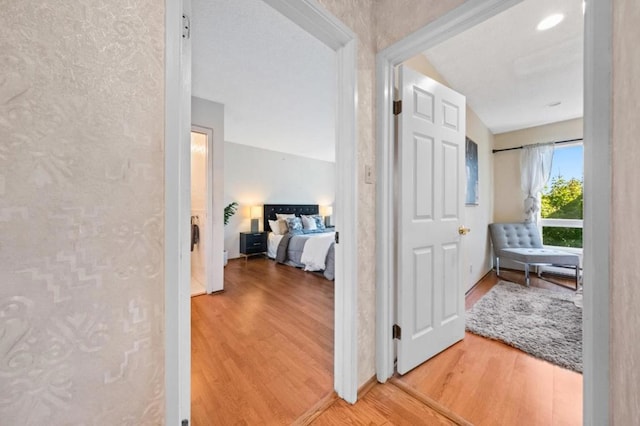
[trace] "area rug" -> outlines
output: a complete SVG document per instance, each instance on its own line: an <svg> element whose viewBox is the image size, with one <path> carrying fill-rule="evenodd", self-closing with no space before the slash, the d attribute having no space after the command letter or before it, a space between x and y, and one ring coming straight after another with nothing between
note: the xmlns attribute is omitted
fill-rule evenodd
<svg viewBox="0 0 640 426"><path fill-rule="evenodd" d="M501 280L466 313L466 329L471 333L501 341L536 357L578 372L582 372L582 307L575 303L577 295L568 293L561 293L550 290L529 287Z"/></svg>

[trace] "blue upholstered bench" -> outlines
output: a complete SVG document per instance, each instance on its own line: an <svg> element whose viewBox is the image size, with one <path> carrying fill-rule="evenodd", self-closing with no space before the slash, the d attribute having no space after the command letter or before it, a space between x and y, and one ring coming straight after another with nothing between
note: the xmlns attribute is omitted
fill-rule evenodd
<svg viewBox="0 0 640 426"><path fill-rule="evenodd" d="M524 264L526 285L530 286L529 265L551 265L575 268L576 291L579 287L580 265L579 255L560 250L544 248L542 242L537 225L533 223L495 223L489 225L490 233L495 259L496 270L498 277L500 273L500 258Z"/></svg>

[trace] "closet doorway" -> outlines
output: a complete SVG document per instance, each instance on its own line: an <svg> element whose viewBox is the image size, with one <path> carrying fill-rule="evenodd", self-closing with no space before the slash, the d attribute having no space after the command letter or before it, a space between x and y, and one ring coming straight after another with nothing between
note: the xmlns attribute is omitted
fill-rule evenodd
<svg viewBox="0 0 640 426"><path fill-rule="evenodd" d="M211 216L212 206L212 190L212 156L213 130L192 125L190 146L191 168L191 178L190 231L191 269L190 293L191 297L206 294L212 280L212 220Z"/></svg>

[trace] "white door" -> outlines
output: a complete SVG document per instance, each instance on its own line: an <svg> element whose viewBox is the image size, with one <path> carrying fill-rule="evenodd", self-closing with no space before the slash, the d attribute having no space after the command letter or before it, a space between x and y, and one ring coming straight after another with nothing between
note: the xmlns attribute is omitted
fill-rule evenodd
<svg viewBox="0 0 640 426"><path fill-rule="evenodd" d="M461 238L459 231L462 221L465 175L464 159L465 143L465 97L431 79L401 65L399 69L399 83L401 90L402 110L398 117L398 246L397 318L401 334L398 343L398 373L403 374L460 340L464 338L464 291L461 278Z"/></svg>

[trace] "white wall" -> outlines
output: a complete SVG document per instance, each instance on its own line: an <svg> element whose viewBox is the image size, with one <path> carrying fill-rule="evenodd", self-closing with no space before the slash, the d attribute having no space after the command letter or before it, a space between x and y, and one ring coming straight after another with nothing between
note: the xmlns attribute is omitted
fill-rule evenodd
<svg viewBox="0 0 640 426"><path fill-rule="evenodd" d="M212 190L213 196L212 219L212 241L213 261L207 291L222 291L224 284L224 272L223 259L224 241L223 237L224 233L223 216L224 206L223 202L224 194L224 105L192 96L192 124L213 130L213 150L212 154L213 172L213 186Z"/></svg>
<svg viewBox="0 0 640 426"><path fill-rule="evenodd" d="M269 204L309 204L332 205L335 197L335 163L312 159L284 153L257 148L225 141L224 176L224 206L233 201L239 202L239 210L231 219L225 230L225 247L229 252L229 258L239 257L239 232L250 232L250 215L249 210L251 206ZM260 231L264 220L260 219Z"/></svg>
<svg viewBox="0 0 640 426"><path fill-rule="evenodd" d="M483 277L492 268L491 257L491 249L488 234L488 225L493 219L493 158L491 153L494 141L493 135L471 108L467 105L466 112L466 135L478 144L479 190L479 204L475 206L464 206L465 224L472 231L463 238L463 268L465 280L465 290L469 289ZM426 75L449 87L448 83L431 64L424 55L420 54L405 62L407 66Z"/></svg>
<svg viewBox="0 0 640 426"><path fill-rule="evenodd" d="M512 150L493 154L494 158L495 195L494 204L494 218L496 222L524 221L523 206L524 196L520 188L520 150ZM582 138L583 134L583 118L569 120L495 135L495 149L503 149L532 144L571 139Z"/></svg>

